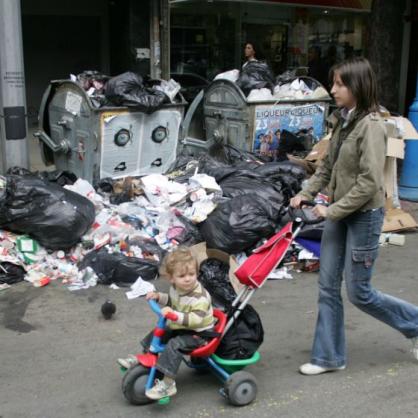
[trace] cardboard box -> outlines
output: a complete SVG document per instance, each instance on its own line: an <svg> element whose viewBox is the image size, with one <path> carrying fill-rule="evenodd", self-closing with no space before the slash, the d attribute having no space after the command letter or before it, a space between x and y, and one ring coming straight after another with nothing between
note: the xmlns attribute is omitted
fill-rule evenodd
<svg viewBox="0 0 418 418"><path fill-rule="evenodd" d="M404 117L391 117L390 119L394 120L401 129L400 135L397 135L404 139L413 140L418 140L418 133L417 131L410 120Z"/></svg>
<svg viewBox="0 0 418 418"><path fill-rule="evenodd" d="M387 155L384 172L384 176L386 195L386 202L385 206L386 210L382 232L392 232L416 228L417 224L411 215L405 212L400 208L398 192L397 175L397 158L404 159L404 139L418 140L418 133L410 121L403 117L387 117L385 120L385 126L388 134L387 151Z"/></svg>
<svg viewBox="0 0 418 418"><path fill-rule="evenodd" d="M392 232L399 231L418 227L416 222L409 213L404 212L401 208L390 208L386 210L382 232Z"/></svg>
<svg viewBox="0 0 418 418"><path fill-rule="evenodd" d="M203 242L192 246L190 249L197 259L199 266L202 261L208 258L214 258L218 259L222 261L230 266L229 273L229 278L232 285L236 293L238 294L244 285L239 282L234 273L239 266L234 256L232 256L222 251L215 249L210 249L206 247L206 242Z"/></svg>

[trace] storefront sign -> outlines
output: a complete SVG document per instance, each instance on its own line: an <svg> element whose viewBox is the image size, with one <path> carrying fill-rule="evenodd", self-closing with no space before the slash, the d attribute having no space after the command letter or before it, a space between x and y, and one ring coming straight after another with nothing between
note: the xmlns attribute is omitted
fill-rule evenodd
<svg viewBox="0 0 418 418"><path fill-rule="evenodd" d="M327 104L323 103L315 103L304 105L281 104L273 105L265 105L257 106L255 110L255 124L252 151L260 154L274 157L284 136L288 138L292 137L295 142L299 137L301 141L310 141L315 144L324 134L326 112L327 110Z"/></svg>

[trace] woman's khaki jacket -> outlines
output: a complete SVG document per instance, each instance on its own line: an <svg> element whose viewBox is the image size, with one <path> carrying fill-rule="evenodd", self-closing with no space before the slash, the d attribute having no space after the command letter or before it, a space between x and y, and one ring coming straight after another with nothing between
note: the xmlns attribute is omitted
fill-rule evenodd
<svg viewBox="0 0 418 418"><path fill-rule="evenodd" d="M321 162L315 173L310 179L299 194L310 201L327 186L327 190L330 202L327 214L328 218L332 220L342 219L354 212L360 210L368 210L384 206L384 170L387 139L386 132L382 118L376 113L370 113L366 115L355 115L346 127L342 127L344 120L338 110L330 116L329 120L333 128L327 155Z"/></svg>

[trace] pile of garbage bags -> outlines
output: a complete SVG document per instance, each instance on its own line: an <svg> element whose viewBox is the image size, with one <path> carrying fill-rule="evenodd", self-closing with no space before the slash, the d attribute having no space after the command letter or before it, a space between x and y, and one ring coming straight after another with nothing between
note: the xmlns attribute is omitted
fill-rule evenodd
<svg viewBox="0 0 418 418"><path fill-rule="evenodd" d="M73 290L86 288L98 284L115 284L119 286L131 286L139 279L149 281L157 277L160 264L165 252L179 245L189 246L206 241L207 247L221 250L230 254L249 251L263 239L270 236L279 228L290 198L298 191L305 176L303 168L290 162L278 162L244 161L244 157L230 155L231 163L220 162L206 155L199 159L181 158L167 175L153 174L139 178L103 179L94 187L86 181L64 172L32 173L22 169L13 169L5 176L0 178L0 263L9 263L20 268L3 268L3 276L8 276L12 283L22 278L36 285L41 278L60 279ZM5 277L0 278L6 284Z"/></svg>
<svg viewBox="0 0 418 418"><path fill-rule="evenodd" d="M288 71L276 77L275 79L268 65L262 61L251 61L240 71L235 69L217 75L214 79L225 79L236 83L243 92L249 102L256 101L275 101L284 100L288 101L311 100L328 100L330 97L327 91L319 81L307 76L298 76L295 71Z"/></svg>
<svg viewBox="0 0 418 418"><path fill-rule="evenodd" d="M86 91L95 107L112 106L135 107L136 109L145 113L151 113L159 109L166 103L174 103L182 98L175 98L180 90L180 85L172 79L170 81L145 79L139 74L132 72L126 72L114 77L110 77L95 71L86 71L76 76L71 74L71 79L77 83Z"/></svg>

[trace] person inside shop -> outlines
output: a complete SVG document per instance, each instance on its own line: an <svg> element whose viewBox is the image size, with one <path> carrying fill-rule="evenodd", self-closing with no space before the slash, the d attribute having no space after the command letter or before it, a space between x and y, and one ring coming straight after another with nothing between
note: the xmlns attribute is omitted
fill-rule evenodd
<svg viewBox="0 0 418 418"><path fill-rule="evenodd" d="M361 57L355 57L335 65L331 70L333 83L331 92L339 109L334 112L330 119L334 125L328 153L314 174L295 197L291 198L290 205L295 208L300 206L303 200L311 200L328 185L330 205L317 204L312 210L316 216L326 218L322 236L320 258L318 313L310 361L300 367L299 372L305 375L315 375L345 369L347 364L343 307L341 292L343 273L348 299L359 309L399 331L411 342L413 357L418 361L418 306L375 290L371 284L372 271L378 254L379 241L384 215L384 170L387 138L383 121L379 113L376 77L368 60Z"/></svg>
<svg viewBox="0 0 418 418"><path fill-rule="evenodd" d="M257 62L260 58L261 60L260 53L260 49L256 46L254 42L246 42L245 44L244 51L245 61L243 65L242 64L242 69L244 69L249 62Z"/></svg>
<svg viewBox="0 0 418 418"><path fill-rule="evenodd" d="M308 76L309 76L315 79L325 86L328 84L328 71L323 60L321 56L321 48L318 46L313 46L308 49Z"/></svg>

